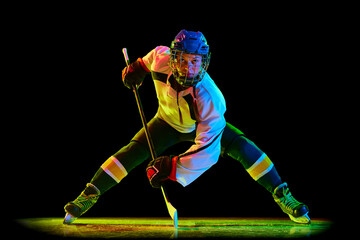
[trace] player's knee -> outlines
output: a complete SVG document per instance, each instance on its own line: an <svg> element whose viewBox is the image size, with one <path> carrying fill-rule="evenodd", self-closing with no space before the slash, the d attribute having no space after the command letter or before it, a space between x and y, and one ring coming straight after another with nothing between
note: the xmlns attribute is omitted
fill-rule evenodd
<svg viewBox="0 0 360 240"><path fill-rule="evenodd" d="M136 141L131 141L130 143L122 148L116 153L113 156L119 160L129 173L134 167L136 167L137 166L146 160L150 157L149 147L140 142Z"/></svg>
<svg viewBox="0 0 360 240"><path fill-rule="evenodd" d="M246 168L252 165L263 153L253 142L241 134L240 136L236 136L232 142L227 148L228 149L224 149L224 153L238 161L240 161L245 168Z"/></svg>
<svg viewBox="0 0 360 240"><path fill-rule="evenodd" d="M147 147L147 145L137 141L130 141L130 143L124 147L125 149L123 150L130 152L136 151L137 152L141 153L143 155L149 155L148 145Z"/></svg>

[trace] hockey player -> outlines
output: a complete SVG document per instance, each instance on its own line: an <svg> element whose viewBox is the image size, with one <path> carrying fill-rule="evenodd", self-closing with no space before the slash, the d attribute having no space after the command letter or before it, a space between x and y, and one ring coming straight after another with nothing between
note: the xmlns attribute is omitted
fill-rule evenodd
<svg viewBox="0 0 360 240"><path fill-rule="evenodd" d="M240 162L252 178L269 191L284 213L288 214L291 220L298 223L310 223L308 207L294 198L290 192L287 183L282 181L273 163L266 154L262 151L238 129L225 121L224 114L226 110L225 100L222 94L207 72L210 60L210 50L204 35L200 32L181 30L172 42L170 48L163 46L156 47L145 56L136 60L123 70L122 79L125 86L131 89L134 84L141 85L146 75L151 74L155 87L159 105L157 113L148 124L149 131L153 141L156 153L160 154L172 145L185 141L192 141L193 145L185 152L177 156L160 156L149 163L147 169L147 175L152 186L156 188L160 187L162 182L166 180L176 181L185 187L195 180L218 161L220 155L227 155ZM70 223L90 209L102 194L117 184L133 169L144 161L150 158L150 154L144 130L142 128L128 144L122 148L103 163L81 194L74 200L65 205L66 216L63 223Z"/></svg>

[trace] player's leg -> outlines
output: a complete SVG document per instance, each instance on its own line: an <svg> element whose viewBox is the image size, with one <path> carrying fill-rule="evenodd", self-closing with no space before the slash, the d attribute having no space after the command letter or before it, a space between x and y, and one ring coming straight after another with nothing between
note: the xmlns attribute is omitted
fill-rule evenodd
<svg viewBox="0 0 360 240"><path fill-rule="evenodd" d="M222 153L227 155L240 162L253 179L256 181L270 192L273 193L276 187L280 185L282 181L274 165L267 155L262 151L238 129L227 122L221 142L222 148Z"/></svg>
<svg viewBox="0 0 360 240"><path fill-rule="evenodd" d="M142 128L133 138L128 145L123 147L106 161L103 164L98 170L90 182L98 188L102 194L120 182L130 171L143 162L151 157L144 129ZM153 118L148 124L148 128L153 142L156 154L160 154L169 147L179 142L179 133L165 122L158 118Z"/></svg>
<svg viewBox="0 0 360 240"><path fill-rule="evenodd" d="M273 163L267 155L256 146L253 142L246 138L240 130L228 123L227 122L223 135L221 145L222 143L222 154L225 154L235 159L241 163L252 178L271 193L275 201L285 213L287 213L293 221L300 223L309 223L310 221L307 215L308 211L308 207L304 204L299 202L292 196L286 183L283 183Z"/></svg>
<svg viewBox="0 0 360 240"><path fill-rule="evenodd" d="M90 209L96 202L101 194L103 194L111 188L116 185L134 168L150 157L150 152L148 147L144 130L142 128L130 142L128 145L122 148L104 162L95 174L84 190L75 200L68 203L65 207L66 215L63 223L70 223ZM167 148L175 144L179 141L179 133L163 121L157 118L153 118L148 124L149 131L153 141L156 153L161 153Z"/></svg>

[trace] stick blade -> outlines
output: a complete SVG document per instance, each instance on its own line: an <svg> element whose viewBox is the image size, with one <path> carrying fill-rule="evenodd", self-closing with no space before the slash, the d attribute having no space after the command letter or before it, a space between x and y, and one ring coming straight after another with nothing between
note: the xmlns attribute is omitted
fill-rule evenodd
<svg viewBox="0 0 360 240"><path fill-rule="evenodd" d="M178 225L178 218L177 209L174 207L172 205L169 201L164 189L162 185L161 188L166 204L168 211L168 212L170 216L173 220L175 229L177 229Z"/></svg>
<svg viewBox="0 0 360 240"><path fill-rule="evenodd" d="M178 218L177 209L173 207L171 203L170 202L166 202L166 203L168 210L169 214L173 220L174 224L174 227L177 228L178 224Z"/></svg>
<svg viewBox="0 0 360 240"><path fill-rule="evenodd" d="M174 228L177 229L178 227L178 219L177 210L175 209L173 220L174 224Z"/></svg>

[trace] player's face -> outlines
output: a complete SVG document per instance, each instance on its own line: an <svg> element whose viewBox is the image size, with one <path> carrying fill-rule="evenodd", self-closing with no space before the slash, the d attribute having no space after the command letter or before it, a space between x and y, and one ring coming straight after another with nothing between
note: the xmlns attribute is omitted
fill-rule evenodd
<svg viewBox="0 0 360 240"><path fill-rule="evenodd" d="M191 54L183 53L178 53L175 60L175 66L181 77L183 77L192 78L197 76L201 70L202 60L202 56L200 55Z"/></svg>

